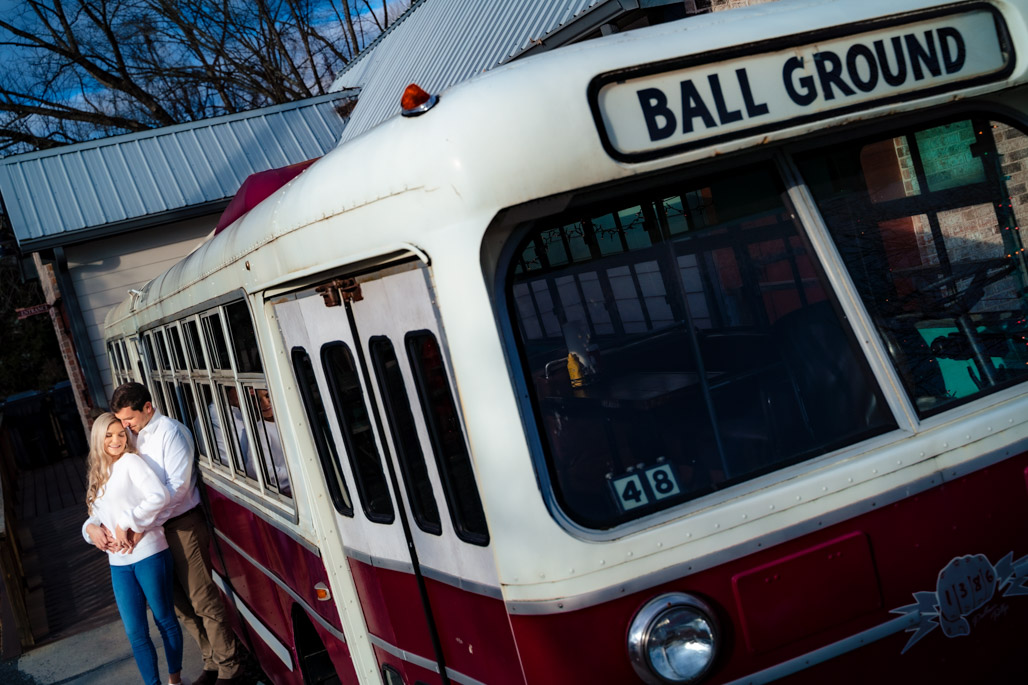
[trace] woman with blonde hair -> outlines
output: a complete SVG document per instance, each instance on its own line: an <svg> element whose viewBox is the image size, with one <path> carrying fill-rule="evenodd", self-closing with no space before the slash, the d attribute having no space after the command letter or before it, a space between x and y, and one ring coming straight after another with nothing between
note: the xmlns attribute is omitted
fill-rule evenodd
<svg viewBox="0 0 1028 685"><path fill-rule="evenodd" d="M160 685L156 651L150 638L146 609L148 604L161 634L170 673L168 682L173 685L180 683L183 644L182 631L174 612L172 586L173 564L162 525L152 525L157 516L170 499L170 495L157 475L136 451L129 433L112 413L104 413L94 421L91 433L86 500L89 517L83 526L83 538L108 554L114 595L138 667L146 685Z"/></svg>

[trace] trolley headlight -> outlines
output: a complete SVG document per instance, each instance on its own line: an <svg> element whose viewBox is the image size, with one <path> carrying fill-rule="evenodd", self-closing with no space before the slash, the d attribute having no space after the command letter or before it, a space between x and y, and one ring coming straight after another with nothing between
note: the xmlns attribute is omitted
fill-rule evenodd
<svg viewBox="0 0 1028 685"><path fill-rule="evenodd" d="M627 643L630 660L636 672L645 682L655 685L670 683L690 684L699 682L708 672L716 657L718 646L718 631L713 612L707 604L693 596L680 593L669 593L654 598L641 608L634 618L629 628Z"/></svg>

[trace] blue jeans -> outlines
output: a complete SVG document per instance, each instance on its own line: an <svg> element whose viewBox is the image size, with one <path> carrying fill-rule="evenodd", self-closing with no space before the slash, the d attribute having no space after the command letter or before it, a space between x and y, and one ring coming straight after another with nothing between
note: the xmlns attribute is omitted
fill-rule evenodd
<svg viewBox="0 0 1028 685"><path fill-rule="evenodd" d="M150 638L146 609L148 604L162 637L170 674L181 670L183 647L183 638L181 628L175 615L173 604L173 563L170 551L166 549L158 553L133 564L122 566L111 566L112 586L120 614L138 667L146 685L162 685L158 668L156 650Z"/></svg>

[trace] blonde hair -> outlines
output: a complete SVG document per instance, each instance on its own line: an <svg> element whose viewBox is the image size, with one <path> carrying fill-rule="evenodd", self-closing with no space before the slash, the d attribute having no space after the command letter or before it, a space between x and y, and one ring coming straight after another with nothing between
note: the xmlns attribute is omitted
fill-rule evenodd
<svg viewBox="0 0 1028 685"><path fill-rule="evenodd" d="M108 412L102 414L95 419L92 426L87 467L88 483L85 497L88 514L92 515L93 504L102 494L103 489L110 475L114 461L104 448L104 440L111 425L115 423L121 426L121 421L113 414ZM130 432L126 428L126 445L125 452L136 452L134 441Z"/></svg>

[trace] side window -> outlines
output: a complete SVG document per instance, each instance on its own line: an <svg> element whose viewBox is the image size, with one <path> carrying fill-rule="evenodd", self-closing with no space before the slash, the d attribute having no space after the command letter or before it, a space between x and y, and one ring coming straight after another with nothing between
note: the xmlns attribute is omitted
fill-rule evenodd
<svg viewBox="0 0 1028 685"><path fill-rule="evenodd" d="M393 345L386 337L376 337L371 340L369 348L388 418L388 422L415 521L423 531L440 536L442 531L439 512L436 503L405 387L404 380Z"/></svg>
<svg viewBox="0 0 1028 685"><path fill-rule="evenodd" d="M159 384L162 388L162 394L164 402L162 406L162 411L167 415L178 420L182 421L182 415L180 405L180 398L179 389L176 383L170 379L161 381Z"/></svg>
<svg viewBox="0 0 1028 685"><path fill-rule="evenodd" d="M353 517L353 508L333 438L329 428L328 417L310 358L307 352L301 348L294 348L291 353L293 368L319 458L333 504L339 513Z"/></svg>
<svg viewBox="0 0 1028 685"><path fill-rule="evenodd" d="M281 443L279 423L276 419L268 389L251 386L244 386L248 415L256 433L255 439L248 444L251 454L244 458L244 462L256 462L260 467L266 487L286 497L292 497L290 480Z"/></svg>
<svg viewBox="0 0 1028 685"><path fill-rule="evenodd" d="M222 328L220 315L216 312L201 317L205 346L213 368L217 370L230 370L231 366L225 336Z"/></svg>
<svg viewBox="0 0 1028 685"><path fill-rule="evenodd" d="M580 525L603 530L896 427L857 343L828 297L829 287L813 261L786 200L783 183L770 165L754 163L730 172L677 181L665 174L656 184L626 189L619 197L599 197L593 205L528 226L519 240L505 280L508 308L557 504Z"/></svg>
<svg viewBox="0 0 1028 685"><path fill-rule="evenodd" d="M351 352L343 343L328 343L322 349L322 360L334 407L356 482L359 497L368 520L381 523L391 523L394 519L394 512L388 484L381 458L375 439L371 416L368 411L357 368Z"/></svg>
<svg viewBox="0 0 1028 685"><path fill-rule="evenodd" d="M188 381L178 385L182 412L181 422L190 430L194 439L194 445L197 452L207 456L206 450L202 449L204 438L200 424L192 386Z"/></svg>
<svg viewBox="0 0 1028 685"><path fill-rule="evenodd" d="M172 368L177 371L184 371L188 369L186 362L178 326L169 326L166 330L171 354Z"/></svg>
<svg viewBox="0 0 1028 685"><path fill-rule="evenodd" d="M227 448L226 456L231 455L231 460L237 473L251 480L256 480L257 476L252 451L247 433L238 390L234 384L218 384L221 415L225 423L221 426L222 436Z"/></svg>
<svg viewBox="0 0 1028 685"><path fill-rule="evenodd" d="M1028 301L1026 259L1020 229L1026 216L1025 172L1022 160L1028 150L1028 136L1013 127L990 120L971 118L840 144L803 155L797 160L835 243L920 416L926 416L1028 379Z"/></svg>
<svg viewBox="0 0 1028 685"><path fill-rule="evenodd" d="M488 544L489 536L478 490L460 419L454 401L439 345L432 333L425 331L408 334L406 342L408 356L414 375L420 402L441 477L443 488L456 534L464 541L482 545Z"/></svg>
<svg viewBox="0 0 1028 685"><path fill-rule="evenodd" d="M158 371L157 358L154 352L154 347L152 337L152 333L148 332L143 335L144 349L144 355L146 358L147 367L152 371Z"/></svg>
<svg viewBox="0 0 1028 685"><path fill-rule="evenodd" d="M232 342L235 358L236 370L241 373L259 373L263 371L255 332L245 301L239 301L224 307Z"/></svg>
<svg viewBox="0 0 1028 685"><path fill-rule="evenodd" d="M225 433L222 427L222 422L211 385L207 383L196 383L202 407L198 415L204 423L205 432L213 443L209 448L201 448L201 453L211 457L215 463L225 467L229 466L231 457L228 451L228 444L225 439ZM202 428L197 422L194 426L194 436L198 445L201 444L200 436Z"/></svg>
<svg viewBox="0 0 1028 685"><path fill-rule="evenodd" d="M157 355L157 359L160 369L166 371L171 370L172 367L170 361L164 333L164 329L155 329L152 334Z"/></svg>
<svg viewBox="0 0 1028 685"><path fill-rule="evenodd" d="M188 320L183 323L183 329L187 344L190 362L191 367L196 370L204 370L207 368L203 352L200 335L195 320Z"/></svg>

